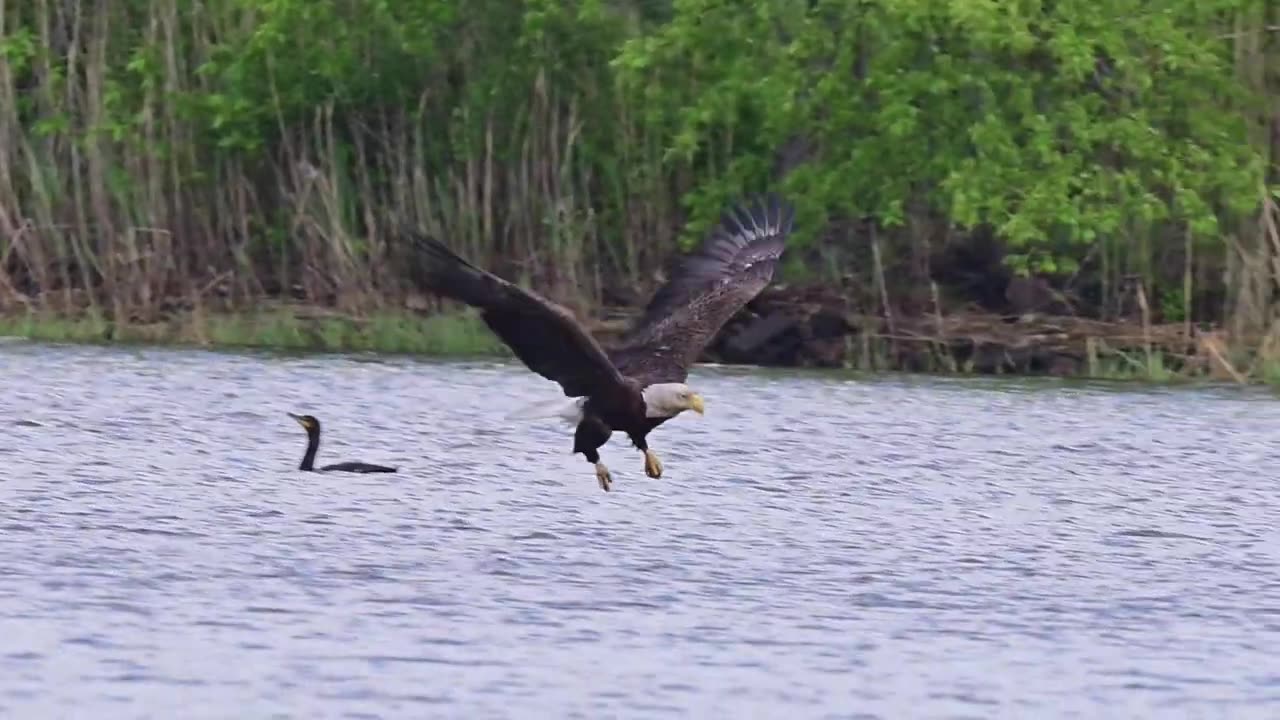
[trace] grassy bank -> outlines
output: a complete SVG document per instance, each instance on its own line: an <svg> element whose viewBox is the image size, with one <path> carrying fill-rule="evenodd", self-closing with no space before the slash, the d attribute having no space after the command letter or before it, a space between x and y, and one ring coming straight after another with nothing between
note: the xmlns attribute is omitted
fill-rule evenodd
<svg viewBox="0 0 1280 720"><path fill-rule="evenodd" d="M0 335L50 342L317 352L367 352L442 357L512 357L510 352L471 311L424 316L403 310L390 310L357 317L310 305L276 304L252 311L176 314L158 322L117 324L93 312L71 316L50 312L0 313ZM944 376L1031 376L1048 374L1065 378L1169 384L1185 384L1209 380L1253 384L1280 385L1280 364L1236 356L1215 364L1204 359L1156 348L1149 353L1111 346L1101 337L1090 343L1087 361L1069 372L1008 372L977 369L973 360L958 361L948 352L926 352L896 361L892 338L876 333L848 338L843 367L856 372L898 372ZM723 362L714 345L705 360ZM1236 361L1237 369L1223 370L1230 361Z"/></svg>
<svg viewBox="0 0 1280 720"><path fill-rule="evenodd" d="M510 354L473 313L445 314L423 317L402 311L385 311L360 318L306 306L281 306L247 312L181 313L155 323L135 324L113 322L93 313L70 316L36 312L0 314L0 335L17 336L39 341L102 344L126 344L346 352L409 353L436 356L506 356Z"/></svg>

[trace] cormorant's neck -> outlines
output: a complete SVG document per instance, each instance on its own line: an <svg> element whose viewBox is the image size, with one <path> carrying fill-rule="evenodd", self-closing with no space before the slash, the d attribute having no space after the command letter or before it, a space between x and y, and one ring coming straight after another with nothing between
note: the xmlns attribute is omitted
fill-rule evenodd
<svg viewBox="0 0 1280 720"><path fill-rule="evenodd" d="M303 471L312 471L319 444L319 432L308 432L308 445L300 465L299 469Z"/></svg>

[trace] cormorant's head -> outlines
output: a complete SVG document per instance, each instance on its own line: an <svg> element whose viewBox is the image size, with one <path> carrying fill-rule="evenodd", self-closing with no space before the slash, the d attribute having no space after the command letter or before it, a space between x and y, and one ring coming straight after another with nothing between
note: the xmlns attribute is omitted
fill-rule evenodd
<svg viewBox="0 0 1280 720"><path fill-rule="evenodd" d="M307 432L310 435L318 434L320 430L320 423L318 419L311 415L299 415L292 413L287 414L298 422Z"/></svg>
<svg viewBox="0 0 1280 720"><path fill-rule="evenodd" d="M673 417L686 410L692 410L701 415L704 413L704 398L684 383L659 383L646 387L642 392L646 403L647 415L651 417Z"/></svg>

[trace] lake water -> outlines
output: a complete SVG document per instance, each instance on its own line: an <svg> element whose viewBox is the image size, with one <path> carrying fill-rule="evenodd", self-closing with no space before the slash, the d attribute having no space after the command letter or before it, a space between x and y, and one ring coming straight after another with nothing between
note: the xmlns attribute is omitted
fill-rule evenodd
<svg viewBox="0 0 1280 720"><path fill-rule="evenodd" d="M707 397L707 416L684 415L650 435L667 471L660 481L645 477L641 455L619 434L602 451L616 483L606 495L562 425L503 419L513 408L558 394L559 388L516 365L346 357L281 357L188 351L56 347L9 341L0 347L0 716L14 718L701 718L1280 717L1280 401L1262 388L1155 389L1127 386L698 369L691 380ZM319 463L356 459L400 466L397 475L310 474L295 470L306 440L289 411L315 413L325 425Z"/></svg>

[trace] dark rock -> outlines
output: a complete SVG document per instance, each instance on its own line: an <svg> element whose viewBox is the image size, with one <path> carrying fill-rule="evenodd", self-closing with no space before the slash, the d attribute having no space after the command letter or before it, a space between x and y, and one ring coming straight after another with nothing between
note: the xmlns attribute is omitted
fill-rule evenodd
<svg viewBox="0 0 1280 720"><path fill-rule="evenodd" d="M817 340L841 337L848 334L852 329L844 314L822 308L809 317L809 330L812 338Z"/></svg>
<svg viewBox="0 0 1280 720"><path fill-rule="evenodd" d="M728 340L725 349L735 355L744 357L757 355L766 343L773 341L781 335L796 328L797 320L793 315L784 311L778 311L757 319L749 323Z"/></svg>
<svg viewBox="0 0 1280 720"><path fill-rule="evenodd" d="M1045 313L1055 315L1070 314L1071 310L1062 297L1045 279L1038 277L1013 277L1005 288L1005 298L1014 314L1025 317L1037 313Z"/></svg>

